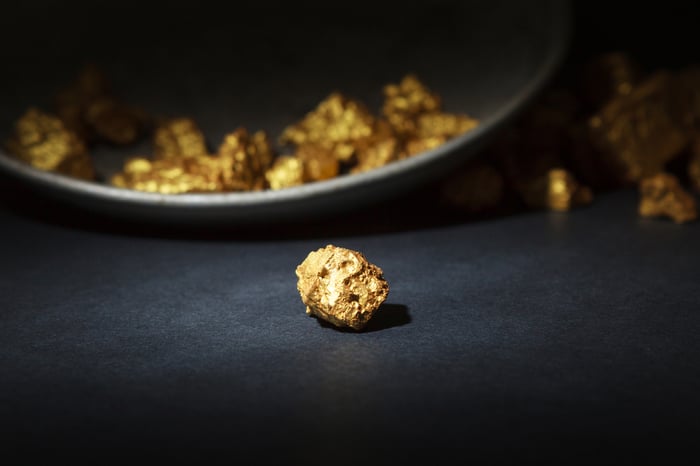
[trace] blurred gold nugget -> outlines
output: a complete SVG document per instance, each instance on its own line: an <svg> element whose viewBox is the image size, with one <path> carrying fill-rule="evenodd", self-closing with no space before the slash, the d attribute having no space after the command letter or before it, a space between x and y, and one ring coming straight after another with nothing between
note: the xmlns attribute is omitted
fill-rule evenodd
<svg viewBox="0 0 700 466"><path fill-rule="evenodd" d="M669 95L670 77L667 73L659 72L652 76L636 87L627 95L614 98L598 113L589 120L592 142L601 153L606 156L609 168L623 184L633 183L663 170L665 164L679 154L686 145L687 137L671 116Z"/></svg>
<svg viewBox="0 0 700 466"><path fill-rule="evenodd" d="M297 145L310 144L320 145L330 151L338 161L349 161L355 154L357 142L370 137L374 130L375 118L362 103L348 98L335 91L319 104L316 109L306 115L302 121L285 129L280 138L281 144L293 144Z"/></svg>
<svg viewBox="0 0 700 466"><path fill-rule="evenodd" d="M131 144L138 140L142 134L146 118L144 113L138 109L125 105L112 97L104 96L91 101L84 111L84 119L98 139L118 145L126 145Z"/></svg>
<svg viewBox="0 0 700 466"><path fill-rule="evenodd" d="M294 155L285 155L277 158L265 174L270 189L277 190L300 185L308 182L329 179L339 175L340 163L328 149L322 145L306 143L298 147Z"/></svg>
<svg viewBox="0 0 700 466"><path fill-rule="evenodd" d="M650 217L665 216L670 218L677 223L683 223L691 221L697 218L696 202L694 197L683 189L675 176L665 173L658 173L658 174L641 180L639 189L641 197L639 205L639 214L644 217Z"/></svg>
<svg viewBox="0 0 700 466"><path fill-rule="evenodd" d="M193 119L187 118L176 118L165 121L156 128L153 139L154 153L154 159L179 158L185 158L203 156L208 154L204 135Z"/></svg>
<svg viewBox="0 0 700 466"><path fill-rule="evenodd" d="M271 145L265 132L261 130L251 134L245 129L241 127L226 135L218 150L218 156L224 166L223 175L223 181L224 189L230 191L261 190L266 188L265 173L272 164L274 157Z"/></svg>
<svg viewBox="0 0 700 466"><path fill-rule="evenodd" d="M111 92L110 85L104 73L95 66L91 64L84 67L77 76L74 82L64 89L57 93L54 99L54 105L56 113L66 126L80 136L83 140L88 141L93 137L87 123L84 119L84 113L87 106L94 100Z"/></svg>
<svg viewBox="0 0 700 466"><path fill-rule="evenodd" d="M151 160L140 157L129 159L125 164L122 172L112 177L111 182L114 186L148 192L164 194L176 194L221 191L220 168L217 161L212 157L203 156L198 158L184 159L173 158L157 160Z"/></svg>
<svg viewBox="0 0 700 466"><path fill-rule="evenodd" d="M186 119L178 119L163 128L163 138L156 142L156 147L169 148L174 151L180 151L178 156L167 150L160 152L161 156L152 161L144 158L135 158L126 163L123 171L112 178L112 184L119 187L166 194L178 194L192 192L215 192L253 190L260 190L266 186L264 175L273 158L269 143L264 132L260 131L251 135L243 127L226 135L217 155L211 155L201 152L203 140L193 121Z"/></svg>
<svg viewBox="0 0 700 466"><path fill-rule="evenodd" d="M399 141L387 120L381 119L377 119L374 126L374 130L371 136L358 142L356 152L356 162L349 172L353 173L360 173L375 169L402 158L402 153Z"/></svg>
<svg viewBox="0 0 700 466"><path fill-rule="evenodd" d="M432 92L413 74L408 74L397 84L389 84L385 86L383 91L385 99L382 109L383 115L398 134L407 134L412 135L416 133L417 129L416 119L427 113L433 113L441 111L441 98L436 94Z"/></svg>
<svg viewBox="0 0 700 466"><path fill-rule="evenodd" d="M300 185L304 183L304 167L303 163L298 157L290 156L281 156L276 159L271 168L266 171L265 177L269 185L270 189L277 190Z"/></svg>
<svg viewBox="0 0 700 466"><path fill-rule="evenodd" d="M398 140L392 136L385 139L376 139L365 145L358 151L357 164L350 169L350 173L360 173L365 172L379 168L399 159L401 154Z"/></svg>
<svg viewBox="0 0 700 466"><path fill-rule="evenodd" d="M470 117L440 112L441 98L425 86L413 75L408 75L398 84L390 84L384 88L385 100L382 110L387 118L377 118L361 103L336 92L331 94L299 122L286 128L280 138L280 143L294 145L294 153L276 159L264 132L249 134L243 127L227 135L215 155L209 153L203 133L191 118L178 118L161 121L153 133L154 159L137 157L126 162L122 172L115 175L111 181L115 186L152 192L171 193L281 189L305 183L329 179L344 173L362 173L437 147L449 139L474 128L479 123ZM143 113L119 101L112 93L110 83L98 68L90 64L82 70L73 84L56 95L56 106L64 123L75 131L85 142L104 141L116 144L127 144L136 140L143 131L147 119Z"/></svg>
<svg viewBox="0 0 700 466"><path fill-rule="evenodd" d="M478 121L465 115L445 113L441 111L441 97L429 90L414 74L408 74L397 84L390 84L384 87L384 103L382 109L382 114L395 134L402 142L402 146L399 150L398 159L409 157L440 146L450 139L473 129L478 125Z"/></svg>
<svg viewBox="0 0 700 466"><path fill-rule="evenodd" d="M586 205L591 203L593 199L593 193L589 188L580 184L569 171L561 168L554 168L549 170L545 175L532 181L527 187L524 192L523 199L526 205L532 208L543 208L555 211L567 211L574 207Z"/></svg>
<svg viewBox="0 0 700 466"><path fill-rule="evenodd" d="M297 288L306 307L306 313L327 321L338 327L349 327L356 330L361 330L388 296L389 287L380 268L368 262L364 255L360 252L331 245L309 253L305 260L296 268Z"/></svg>
<svg viewBox="0 0 700 466"><path fill-rule="evenodd" d="M340 164L333 154L320 145L310 144L303 144L297 148L295 155L297 159L299 159L303 165L304 169L303 182L327 180L338 175L340 171Z"/></svg>
<svg viewBox="0 0 700 466"><path fill-rule="evenodd" d="M417 118L415 124L415 130L412 134L407 136L402 157L409 157L440 146L450 139L472 130L478 125L478 121L464 115L441 113L422 114Z"/></svg>
<svg viewBox="0 0 700 466"><path fill-rule="evenodd" d="M55 99L55 106L57 114L67 126L79 135L85 142L102 141L118 145L126 145L134 143L144 134L147 124L147 118L144 112L117 99L112 93L110 83L102 72L95 65L88 65L79 74L72 84L58 93Z"/></svg>
<svg viewBox="0 0 700 466"><path fill-rule="evenodd" d="M7 148L10 153L34 167L44 171L53 171L77 178L91 180L95 177L91 159L83 142L73 131L69 130L59 118L42 112L31 107L16 123L14 133L7 143Z"/></svg>

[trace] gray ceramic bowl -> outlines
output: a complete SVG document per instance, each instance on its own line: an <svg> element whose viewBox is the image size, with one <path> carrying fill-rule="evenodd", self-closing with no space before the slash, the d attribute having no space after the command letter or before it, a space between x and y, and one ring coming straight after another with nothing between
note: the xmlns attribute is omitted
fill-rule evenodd
<svg viewBox="0 0 700 466"><path fill-rule="evenodd" d="M249 27L226 27L226 20L186 13L174 16L172 29L179 32L190 22L207 21L212 27L197 29L196 38L183 33L154 34L149 19L138 20L118 9L106 13L130 19L128 39L110 40L110 30L89 30L90 42L77 25L90 23L76 18L76 26L54 40L51 79L25 81L2 111L2 123L7 125L40 96L48 97L58 84L69 80L85 56L100 60L120 94L154 113L173 116L186 115L196 119L215 148L225 133L241 125L278 135L283 127L299 119L334 89L364 101L376 111L380 106L382 84L398 81L405 73L414 72L430 87L442 95L446 110L466 113L482 121L478 128L431 151L369 172L277 191L213 194L161 195L118 189L99 182L86 182L36 170L0 152L0 167L53 197L90 209L123 217L164 221L219 221L245 223L314 216L323 213L340 212L393 196L444 174L472 155L542 88L563 57L569 34L569 3L557 0L492 0L466 2L433 1L396 12L387 7L371 14L341 10L310 10L291 19L285 12L265 16L265 30L275 32L261 36L254 12L247 12ZM99 174L106 180L120 165L125 156L149 152L146 144L126 150L103 147L93 152ZM28 74L40 72L36 64L25 69Z"/></svg>

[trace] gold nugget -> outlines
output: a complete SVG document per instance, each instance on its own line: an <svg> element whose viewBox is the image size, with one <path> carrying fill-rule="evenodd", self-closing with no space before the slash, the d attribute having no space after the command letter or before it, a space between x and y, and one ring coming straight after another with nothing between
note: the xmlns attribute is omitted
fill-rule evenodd
<svg viewBox="0 0 700 466"><path fill-rule="evenodd" d="M360 173L375 169L397 160L401 157L401 152L400 143L388 121L379 118L375 123L373 133L370 137L358 142L357 147L357 162L350 171L352 173Z"/></svg>
<svg viewBox="0 0 700 466"><path fill-rule="evenodd" d="M672 219L677 223L683 223L697 219L696 201L694 197L682 188L678 180L675 176L665 173L660 173L653 176L643 179L640 184L640 191L641 197L639 205L639 214L644 217L649 217L666 216Z"/></svg>
<svg viewBox="0 0 700 466"><path fill-rule="evenodd" d="M339 327L349 327L360 331L388 296L389 288L380 268L368 262L362 253L344 248L329 245L310 253L307 257L296 269L298 279L297 288L305 305L307 314L323 319Z"/></svg>
<svg viewBox="0 0 700 466"><path fill-rule="evenodd" d="M91 101L84 110L84 119L98 139L117 145L127 145L136 142L143 132L146 119L145 115L141 110L127 105L110 96L104 96Z"/></svg>
<svg viewBox="0 0 700 466"><path fill-rule="evenodd" d="M311 144L303 144L297 148L295 155L303 165L303 179L305 182L314 181L319 181L332 178L338 175L340 170L340 163L333 153L321 145Z"/></svg>
<svg viewBox="0 0 700 466"><path fill-rule="evenodd" d="M46 171L53 171L70 176L87 180L93 180L95 175L91 160L83 143L75 133L67 129L62 121L58 118L35 109L31 108L16 122L14 134L7 143L7 150L16 157L28 163L35 168Z"/></svg>
<svg viewBox="0 0 700 466"><path fill-rule="evenodd" d="M203 156L208 154L204 135L197 125L192 119L186 118L177 118L166 121L156 128L153 140L155 158L159 159Z"/></svg>
<svg viewBox="0 0 700 466"><path fill-rule="evenodd" d="M569 171L561 168L553 168L548 171L545 176L536 179L527 185L527 189L523 191L523 200L528 207L535 208L544 208L555 211L567 211L574 207L586 205L590 203L593 199L593 193L589 188L580 184Z"/></svg>
<svg viewBox="0 0 700 466"><path fill-rule="evenodd" d="M250 134L246 129L241 127L225 136L223 141L219 148L218 155L224 168L222 173L223 179L223 189L230 191L261 190L266 187L265 173L272 164L274 155L265 131L260 131Z"/></svg>
<svg viewBox="0 0 700 466"><path fill-rule="evenodd" d="M266 171L265 177L269 185L270 189L277 190L300 185L304 183L304 167L303 163L299 158L292 156L282 156L277 158L271 168Z"/></svg>
<svg viewBox="0 0 700 466"><path fill-rule="evenodd" d="M276 190L299 185L304 183L323 180L335 177L339 174L340 164L331 151L322 145L306 143L298 147L294 155L279 156L265 174L270 189Z"/></svg>
<svg viewBox="0 0 700 466"><path fill-rule="evenodd" d="M67 126L87 142L104 141L112 144L123 145L132 144L143 135L147 125L147 118L144 112L125 103L113 95L110 83L102 72L95 65L88 65L80 73L76 79L71 85L59 92L55 98L55 107L57 114Z"/></svg>
<svg viewBox="0 0 700 466"><path fill-rule="evenodd" d="M221 191L221 167L218 160L214 157L202 156L195 158L171 158L152 161L141 157L132 158L126 161L122 172L112 176L111 184L118 187L163 194L174 194Z"/></svg>
<svg viewBox="0 0 700 466"><path fill-rule="evenodd" d="M427 113L433 113L441 111L441 97L432 92L413 74L409 74L402 79L400 83L386 85L383 90L385 99L382 109L382 113L397 133L401 135L406 134L411 135L417 132L417 118Z"/></svg>
<svg viewBox="0 0 700 466"><path fill-rule="evenodd" d="M367 138L372 135L374 127L374 117L362 103L348 98L336 92L330 95L317 106L315 110L307 114L302 121L285 129L280 138L281 144L314 144L323 146L332 153L338 161L349 161L355 154L357 142Z"/></svg>
<svg viewBox="0 0 700 466"><path fill-rule="evenodd" d="M384 87L384 103L381 112L388 122L390 127L403 144L398 153L398 159L409 157L435 148L443 144L448 140L473 129L478 125L478 121L465 115L445 113L441 111L441 98L430 90L414 75L406 75L399 84L390 84Z"/></svg>
<svg viewBox="0 0 700 466"><path fill-rule="evenodd" d="M668 74L659 72L635 88L630 94L614 99L589 120L592 141L599 151L608 157L610 167L622 184L629 184L662 171L665 164L679 154L687 143L687 136L671 117L669 93L670 79Z"/></svg>

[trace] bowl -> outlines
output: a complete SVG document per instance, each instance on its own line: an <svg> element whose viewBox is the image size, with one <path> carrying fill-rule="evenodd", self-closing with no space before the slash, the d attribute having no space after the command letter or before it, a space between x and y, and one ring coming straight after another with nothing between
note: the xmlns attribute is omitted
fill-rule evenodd
<svg viewBox="0 0 700 466"><path fill-rule="evenodd" d="M470 114L481 122L477 128L434 149L365 173L345 175L332 179L274 191L165 195L118 189L103 182L88 182L37 170L0 152L0 168L46 194L86 209L130 219L170 222L217 222L252 223L339 213L400 195L447 173L474 155L542 89L561 61L567 46L570 27L570 4L557 0L493 0L420 2L407 6L360 1L347 8L310 3L261 3L218 15L215 3L193 10L190 3L177 1L148 10L133 2L95 5L99 2L73 2L68 12L64 3L48 2L39 18L30 8L16 12L14 28L4 34L26 34L27 27L36 29L34 35L20 47L6 45L7 84L13 91L0 112L1 127L8 132L14 120L30 105L49 108L50 96L61 85L67 83L86 61L97 62L112 80L114 88L122 97L156 115L193 117L214 148L226 133L239 126L265 130L275 138L284 127L298 120L335 89L366 103L375 112L381 105L382 87L412 72L442 97L446 111ZM121 167L124 157L149 153L148 141L131 148L97 147L92 153L100 179L106 180ZM113 19L107 24L95 19L107 16Z"/></svg>

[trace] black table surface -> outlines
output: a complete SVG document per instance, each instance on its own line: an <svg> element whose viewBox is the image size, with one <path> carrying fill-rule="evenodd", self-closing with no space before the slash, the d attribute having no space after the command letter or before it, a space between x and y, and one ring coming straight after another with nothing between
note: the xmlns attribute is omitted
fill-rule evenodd
<svg viewBox="0 0 700 466"><path fill-rule="evenodd" d="M700 429L700 224L678 226L668 221L640 219L636 213L637 194L631 190L602 194L591 206L566 214L533 212L475 220L445 222L414 197L325 222L274 227L262 231L180 230L128 225L76 211L36 195L5 177L0 178L0 444L7 446L114 447L228 447L281 448L290 458L312 463L367 461L370 449L381 448L393 458L416 447L433 447L441 453L458 446L486 458L517 460L552 457L565 461L673 458L692 451ZM364 333L342 332L305 315L296 287L295 268L310 251L330 243L358 250L383 269L391 288L390 297ZM596 50L590 44L628 45L646 64L676 65L688 57L651 39L637 20L619 35L616 22L628 18L620 6L608 23L598 24L598 5L578 13L589 32L572 45L573 54ZM676 2L673 15L687 16L689 3ZM659 12L647 7L647 21Z"/></svg>

